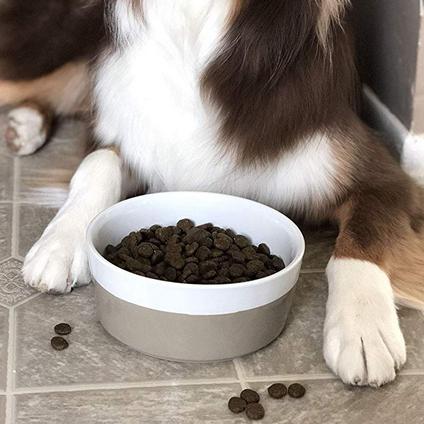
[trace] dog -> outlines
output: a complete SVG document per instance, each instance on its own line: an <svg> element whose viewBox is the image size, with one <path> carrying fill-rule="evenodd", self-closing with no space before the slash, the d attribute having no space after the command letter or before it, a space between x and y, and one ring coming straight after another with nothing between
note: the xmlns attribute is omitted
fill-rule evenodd
<svg viewBox="0 0 424 424"><path fill-rule="evenodd" d="M69 198L26 256L23 271L25 282L42 292L66 293L75 285L89 284L90 278L84 244L86 226L96 214L117 202L135 188L150 192L183 190L224 192L257 200L280 210L293 217L311 222L332 221L338 224L339 233L334 252L327 268L329 291L324 329L324 357L329 368L347 384L380 386L395 379L396 372L406 361L405 342L399 326L395 302L424 310L424 190L403 171L378 138L358 117L359 83L355 67L353 42L347 21L348 0L121 0L107 2L79 0L77 9L105 8L107 34L102 42L95 38L100 52L92 68L92 100L95 113L93 128L98 141L98 149L85 158L71 181ZM28 84L36 86L43 78L55 80L55 76L87 67L86 61L60 60L50 74ZM58 83L62 95L51 101L50 106L66 98L66 89ZM31 152L42 143L36 141L30 149L16 148L18 154ZM85 85L81 93L73 93L80 101L86 91ZM46 6L59 0L44 0Z"/></svg>

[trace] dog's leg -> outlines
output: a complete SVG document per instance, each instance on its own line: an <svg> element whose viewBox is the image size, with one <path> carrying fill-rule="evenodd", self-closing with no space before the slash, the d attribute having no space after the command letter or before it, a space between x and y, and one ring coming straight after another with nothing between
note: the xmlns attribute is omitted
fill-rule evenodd
<svg viewBox="0 0 424 424"><path fill-rule="evenodd" d="M85 247L85 234L88 224L98 213L120 200L121 196L122 173L120 158L114 150L102 149L92 153L84 159L71 181L70 192L68 199L38 241L31 249L25 259L23 271L25 281L33 287L43 292L56 293L63 293L69 291L73 285L84 285L89 283L90 279Z"/></svg>
<svg viewBox="0 0 424 424"><path fill-rule="evenodd" d="M324 331L324 354L327 365L347 384L380 386L393 380L397 371L406 361L406 352L404 339L400 329L394 301L394 296L387 270L391 246L397 244L400 239L403 227L402 208L391 205L392 201L383 191L360 195L345 203L338 211L340 231L334 254L328 265L327 272L329 288L329 293Z"/></svg>
<svg viewBox="0 0 424 424"><path fill-rule="evenodd" d="M88 65L84 62L71 62L49 74L33 80L25 81L10 81L0 80L0 106L14 106L7 115L8 120L4 137L11 151L19 155L28 155L33 153L45 143L49 135L53 116L63 116L87 113L89 109L89 78Z"/></svg>

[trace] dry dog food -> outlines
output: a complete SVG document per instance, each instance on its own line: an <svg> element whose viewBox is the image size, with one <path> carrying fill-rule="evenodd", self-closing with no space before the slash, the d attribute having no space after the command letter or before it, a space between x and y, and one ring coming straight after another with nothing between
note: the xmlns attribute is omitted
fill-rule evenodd
<svg viewBox="0 0 424 424"><path fill-rule="evenodd" d="M248 404L251 403L258 403L260 399L260 398L259 394L255 391L250 389L245 389L241 392L240 397L240 398L244 399Z"/></svg>
<svg viewBox="0 0 424 424"><path fill-rule="evenodd" d="M275 399L280 399L287 395L288 389L287 391L287 387L284 384L280 383L274 383L276 384L272 384L268 389L268 392L271 397Z"/></svg>
<svg viewBox="0 0 424 424"><path fill-rule="evenodd" d="M261 420L265 415L265 411L263 407L260 403L251 403L247 405L246 410L246 415L249 419L254 420Z"/></svg>
<svg viewBox="0 0 424 424"><path fill-rule="evenodd" d="M240 393L240 397L233 397L229 400L228 405L229 409L234 413L240 413L245 411L248 418L252 420L261 420L265 415L264 407L259 403L260 399L260 395L255 391L251 389L245 389ZM294 398L300 398L304 396L306 392L305 387L298 383L291 384L288 389L283 383L276 383L269 386L267 390L271 398L277 399L281 399L288 394Z"/></svg>
<svg viewBox="0 0 424 424"><path fill-rule="evenodd" d="M197 284L205 283L212 284L224 284L249 281L269 276L281 270L285 267L284 261L279 257L271 254L269 247L264 242L255 247L247 237L237 234L230 229L224 229L209 223L197 226L189 219L182 219L174 226L164 226L156 225L131 233L115 246L109 244L105 249L104 258L121 268L139 275L166 281Z"/></svg>
<svg viewBox="0 0 424 424"><path fill-rule="evenodd" d="M56 336L51 339L51 345L55 350L60 351L64 350L64 349L68 348L69 344L68 343L63 337L59 336Z"/></svg>
<svg viewBox="0 0 424 424"><path fill-rule="evenodd" d="M55 333L62 336L64 335L68 335L71 333L72 329L70 325L66 323L59 323L61 324L57 324L54 328Z"/></svg>
<svg viewBox="0 0 424 424"><path fill-rule="evenodd" d="M247 403L245 400L239 397L233 397L229 399L228 405L229 409L234 413L240 413L244 411L246 409Z"/></svg>
<svg viewBox="0 0 424 424"><path fill-rule="evenodd" d="M298 383L294 383L289 386L288 391L289 396L293 398L300 398L304 396L306 392L306 391L305 387Z"/></svg>

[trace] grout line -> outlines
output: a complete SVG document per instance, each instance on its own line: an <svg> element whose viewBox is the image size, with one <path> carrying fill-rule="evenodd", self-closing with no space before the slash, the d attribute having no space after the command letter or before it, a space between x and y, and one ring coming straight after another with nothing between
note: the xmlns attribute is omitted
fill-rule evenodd
<svg viewBox="0 0 424 424"><path fill-rule="evenodd" d="M20 169L20 163L19 159L15 157L13 160L14 162L13 190L12 218L12 233L11 246L12 256L15 256L19 254L19 219L20 221L19 212L19 206L17 202L18 197L19 193Z"/></svg>
<svg viewBox="0 0 424 424"><path fill-rule="evenodd" d="M310 269L301 269L300 274L309 274L324 273L326 272L325 268L312 268Z"/></svg>
<svg viewBox="0 0 424 424"><path fill-rule="evenodd" d="M258 376L246 377L247 382L268 382L301 381L326 380L338 380L340 379L333 374L329 373L325 373L321 374L290 374L282 375L262 376Z"/></svg>
<svg viewBox="0 0 424 424"><path fill-rule="evenodd" d="M217 378L215 379L171 380L157 381L150 381L130 383L112 383L106 384L100 383L96 384L76 385L69 385L49 386L39 387L21 388L15 389L13 393L16 395L31 394L37 394L63 392L77 392L81 391L110 390L135 389L151 388L176 387L194 386L205 385L236 384L240 382L234 378Z"/></svg>
<svg viewBox="0 0 424 424"><path fill-rule="evenodd" d="M399 371L398 375L403 376L424 376L424 369L412 369L410 370Z"/></svg>
<svg viewBox="0 0 424 424"><path fill-rule="evenodd" d="M8 346L7 369L6 401L6 424L14 424L15 420L15 405L14 400L13 391L15 387L15 353L16 335L16 331L15 310L13 305L9 310L9 325Z"/></svg>
<svg viewBox="0 0 424 424"><path fill-rule="evenodd" d="M233 361L237 376L241 386L242 390L243 390L249 387L246 381L244 369L240 359L238 358L233 359Z"/></svg>

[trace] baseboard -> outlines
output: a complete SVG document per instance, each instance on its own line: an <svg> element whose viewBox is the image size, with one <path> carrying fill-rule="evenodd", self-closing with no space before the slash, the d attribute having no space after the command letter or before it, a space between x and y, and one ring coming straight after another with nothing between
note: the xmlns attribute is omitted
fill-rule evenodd
<svg viewBox="0 0 424 424"><path fill-rule="evenodd" d="M419 181L424 183L424 136L414 134L408 130L368 86L363 87L364 110L365 117L369 124L383 135L386 142L391 149L397 153L403 168L412 176Z"/></svg>

